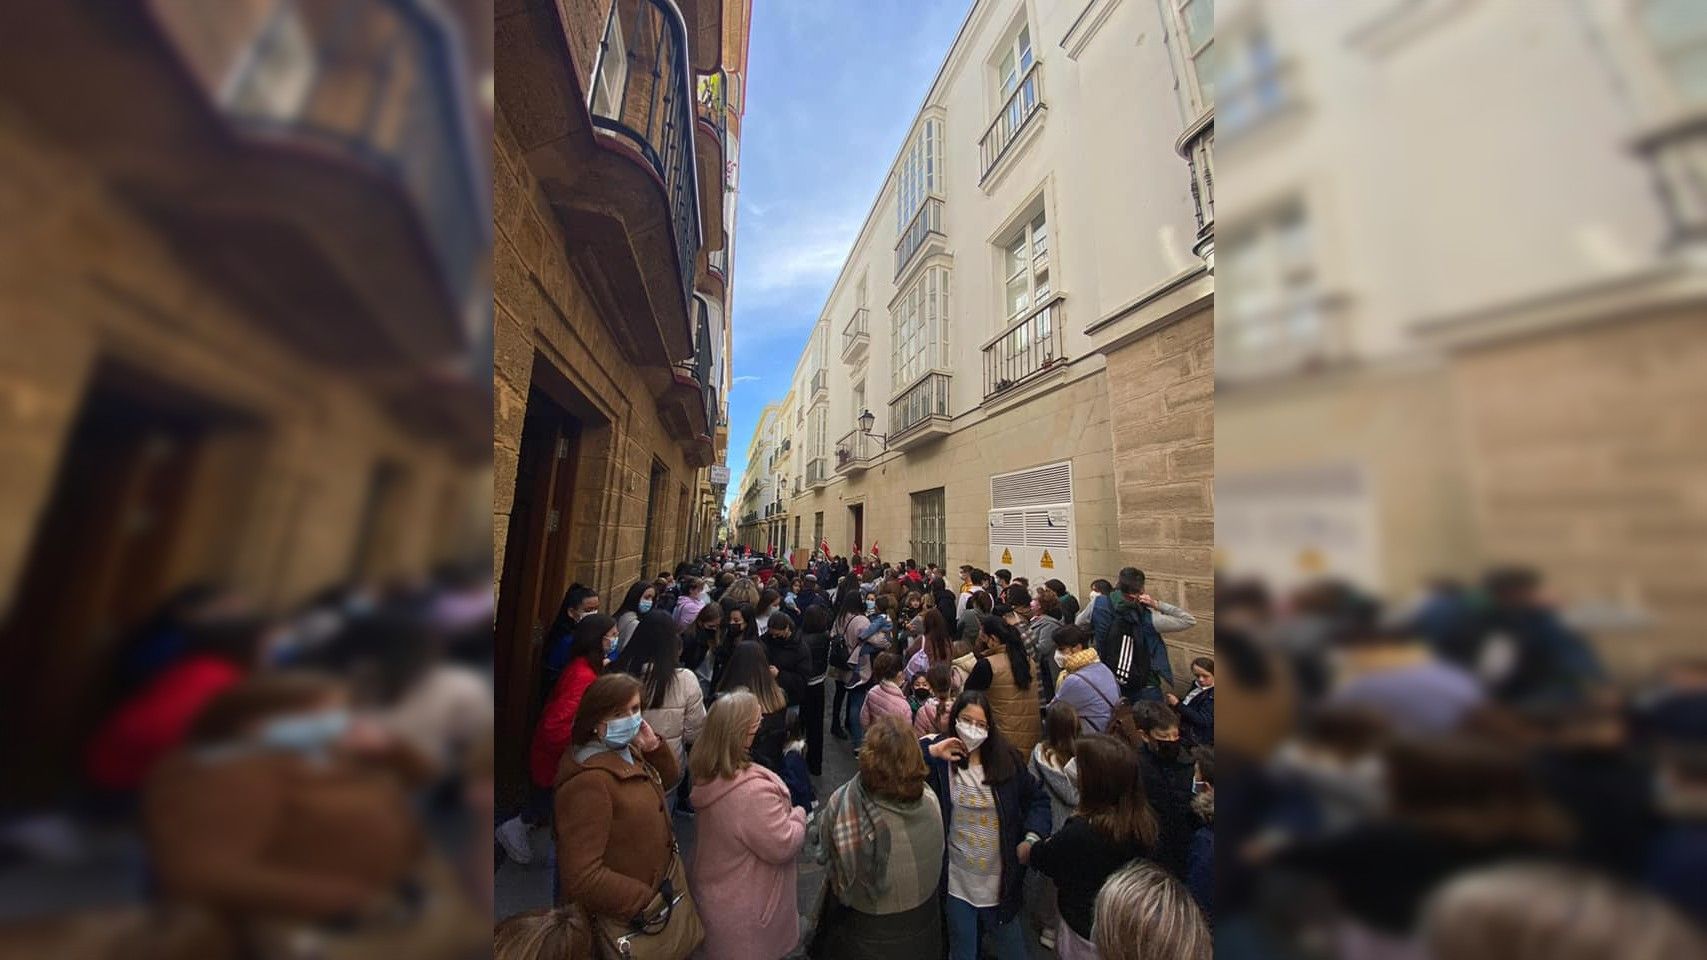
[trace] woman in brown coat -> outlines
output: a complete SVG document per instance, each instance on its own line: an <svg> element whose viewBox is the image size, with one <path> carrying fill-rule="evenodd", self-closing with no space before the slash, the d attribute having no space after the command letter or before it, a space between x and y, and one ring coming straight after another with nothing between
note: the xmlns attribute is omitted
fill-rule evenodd
<svg viewBox="0 0 1707 960"><path fill-rule="evenodd" d="M976 664L966 682L965 690L986 691L994 715L989 719L1010 743L1027 758L1042 736L1038 682L1018 631L997 615L981 616Z"/></svg>
<svg viewBox="0 0 1707 960"><path fill-rule="evenodd" d="M574 721L570 745L558 770L555 794L557 863L563 900L578 904L594 915L625 920L645 912L674 862L675 843L662 785L675 783L680 773L673 749L643 720L639 680L625 674L606 673L586 690Z"/></svg>
<svg viewBox="0 0 1707 960"><path fill-rule="evenodd" d="M214 698L193 723L185 749L161 762L143 798L143 818L153 870L165 896L217 911L253 942L289 942L294 930L338 922L337 940L344 950L373 948L420 957L452 956L491 935L488 926L457 891L453 872L430 852L404 786L428 773L427 763L374 724L349 718L347 690L333 679L311 675L284 673L251 677ZM421 911L423 888L441 905Z"/></svg>

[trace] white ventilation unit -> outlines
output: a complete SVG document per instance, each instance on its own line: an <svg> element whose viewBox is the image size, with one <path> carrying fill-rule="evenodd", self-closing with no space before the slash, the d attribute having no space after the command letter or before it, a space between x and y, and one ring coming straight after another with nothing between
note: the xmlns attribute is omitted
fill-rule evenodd
<svg viewBox="0 0 1707 960"><path fill-rule="evenodd" d="M1078 581L1071 462L1065 461L992 476L990 480L991 506L989 513L989 571L1006 568L1016 577L1025 576L1034 587L1049 579L1061 579L1076 595L1084 591Z"/></svg>

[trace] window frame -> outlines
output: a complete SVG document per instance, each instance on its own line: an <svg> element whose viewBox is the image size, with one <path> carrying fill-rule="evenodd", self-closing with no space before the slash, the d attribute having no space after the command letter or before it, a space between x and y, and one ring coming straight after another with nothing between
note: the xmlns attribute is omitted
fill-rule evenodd
<svg viewBox="0 0 1707 960"><path fill-rule="evenodd" d="M910 553L921 564L936 563L940 569L946 567L947 540L946 523L946 501L945 486L910 492Z"/></svg>
<svg viewBox="0 0 1707 960"><path fill-rule="evenodd" d="M1187 83L1193 104L1200 112L1214 108L1215 89L1212 81L1205 91L1197 62L1207 54L1209 70L1213 73L1213 65L1215 36L1212 0L1169 0L1169 5L1180 42L1180 53L1184 64ZM1194 4L1204 4L1210 7L1210 28L1208 36L1201 44L1196 44L1192 37L1188 9Z"/></svg>
<svg viewBox="0 0 1707 960"><path fill-rule="evenodd" d="M898 394L928 373L946 368L948 352L948 330L952 276L950 268L941 264L932 264L919 271L914 280L899 296L891 310L891 354L892 394Z"/></svg>
<svg viewBox="0 0 1707 960"><path fill-rule="evenodd" d="M1034 213L1009 230L998 244L1001 260L999 273L1001 286L1000 293L1005 311L1004 328L1036 308L1055 293L1047 204L1039 202ZM1026 281L1026 304L1017 310L1013 308L1012 286L1023 275ZM1040 272L1045 276L1045 285L1040 295L1037 281ZM1016 259L1014 252L1017 244L1023 244L1026 252ZM1042 241L1042 250L1038 249L1039 236Z"/></svg>

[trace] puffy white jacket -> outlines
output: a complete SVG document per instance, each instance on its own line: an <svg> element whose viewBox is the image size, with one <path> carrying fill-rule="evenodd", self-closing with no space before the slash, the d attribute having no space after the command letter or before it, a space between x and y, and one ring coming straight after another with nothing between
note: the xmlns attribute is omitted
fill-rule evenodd
<svg viewBox="0 0 1707 960"><path fill-rule="evenodd" d="M643 710L643 718L657 735L669 743L680 763L685 756L684 747L696 741L706 722L706 712L699 680L692 672L684 668L677 668L667 689L662 706Z"/></svg>

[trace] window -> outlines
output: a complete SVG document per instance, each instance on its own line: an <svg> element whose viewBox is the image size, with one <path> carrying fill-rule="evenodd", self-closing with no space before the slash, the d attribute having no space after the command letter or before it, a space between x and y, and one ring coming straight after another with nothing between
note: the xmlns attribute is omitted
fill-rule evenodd
<svg viewBox="0 0 1707 960"><path fill-rule="evenodd" d="M1231 353L1250 356L1278 348L1319 344L1324 333L1310 225L1301 202L1287 204L1256 223L1247 232L1223 245L1224 272L1237 280L1226 285L1224 320Z"/></svg>
<svg viewBox="0 0 1707 960"><path fill-rule="evenodd" d="M866 409L866 385L864 380L861 381L855 385L853 393L853 417L857 419L861 412Z"/></svg>
<svg viewBox="0 0 1707 960"><path fill-rule="evenodd" d="M1183 40L1182 53L1189 65L1198 109L1206 110L1215 105L1215 71L1213 55L1214 25L1213 0L1172 0L1178 17Z"/></svg>
<svg viewBox="0 0 1707 960"><path fill-rule="evenodd" d="M821 405L814 409L812 417L811 446L813 458L823 457L825 453L825 435L828 409L827 405Z"/></svg>
<svg viewBox="0 0 1707 960"><path fill-rule="evenodd" d="M904 232L928 197L942 193L942 120L931 118L925 120L918 132L908 144L900 163L897 187L897 235ZM863 292L860 298L860 306L864 305Z"/></svg>
<svg viewBox="0 0 1707 960"><path fill-rule="evenodd" d="M614 117L620 115L622 102L625 94L628 68L628 56L621 28L621 17L614 10L608 21L594 83L591 111L595 116Z"/></svg>
<svg viewBox="0 0 1707 960"><path fill-rule="evenodd" d="M1039 211L1034 218L1020 226L1003 245L1005 296L1004 300L1009 321L1016 319L1034 306L1048 301L1051 290L1049 264L1048 232L1045 212Z"/></svg>
<svg viewBox="0 0 1707 960"><path fill-rule="evenodd" d="M824 513L820 511L815 513L814 518L814 538L812 546L812 550L817 550L825 538L824 529Z"/></svg>
<svg viewBox="0 0 1707 960"><path fill-rule="evenodd" d="M940 567L946 567L946 528L944 487L911 494L911 555L921 564L935 563Z"/></svg>
<svg viewBox="0 0 1707 960"><path fill-rule="evenodd" d="M1645 0L1640 9L1641 21L1668 80L1680 98L1689 104L1707 101L1707 9L1697 0Z"/></svg>
<svg viewBox="0 0 1707 960"><path fill-rule="evenodd" d="M892 314L892 352L893 388L904 388L930 370L946 365L949 309L949 270L944 267L932 267L925 270L897 303Z"/></svg>
<svg viewBox="0 0 1707 960"><path fill-rule="evenodd" d="M1221 132L1231 135L1248 128L1276 111L1284 105L1286 97L1279 63L1265 28L1259 27L1241 35L1222 38L1230 48L1224 73L1225 87L1216 104L1216 123Z"/></svg>
<svg viewBox="0 0 1707 960"><path fill-rule="evenodd" d="M1033 64L1034 58L1030 40L1028 24L1022 24L1003 55L998 68L999 100L1005 103L1008 97L1018 88L1020 81Z"/></svg>

